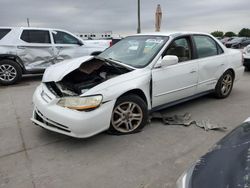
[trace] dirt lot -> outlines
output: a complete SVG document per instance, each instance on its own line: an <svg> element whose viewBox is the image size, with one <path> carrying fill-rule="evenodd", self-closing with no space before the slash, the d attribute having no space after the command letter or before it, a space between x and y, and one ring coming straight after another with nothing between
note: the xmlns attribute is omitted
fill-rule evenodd
<svg viewBox="0 0 250 188"><path fill-rule="evenodd" d="M183 114L186 112L190 112L195 120L203 120L209 119L224 126L228 127L229 131L225 132L211 131L207 132L197 127L165 126L159 121L153 121L150 125L146 126L143 132L136 134L124 136L112 136L104 133L88 139L75 139L47 131L32 124L30 120L32 112L32 95L36 86L40 83L41 77L26 77L20 84L9 87L0 87L0 179L0 188L18 188L70 188L158 188L174 188L176 180L186 168L200 156L206 152L211 146L232 129L238 125L250 115L250 72L245 72L244 77L236 84L229 98L222 100L215 99L211 96L207 96L170 108L165 111L169 114Z"/></svg>

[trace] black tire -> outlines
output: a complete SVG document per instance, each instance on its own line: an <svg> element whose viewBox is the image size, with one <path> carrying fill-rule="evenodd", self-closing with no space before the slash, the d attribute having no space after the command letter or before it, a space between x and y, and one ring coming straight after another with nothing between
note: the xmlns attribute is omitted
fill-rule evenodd
<svg viewBox="0 0 250 188"><path fill-rule="evenodd" d="M22 70L20 66L15 62L11 60L1 60L0 63L0 84L3 85L11 85L16 83L21 79L22 75Z"/></svg>
<svg viewBox="0 0 250 188"><path fill-rule="evenodd" d="M128 95L122 96L122 97L118 99L114 107L111 119L110 126L108 133L116 135L120 135L131 134L135 133L140 132L145 125L146 125L148 118L148 111L147 106L144 100L139 97L138 95L130 94ZM131 108L132 110L128 109Z"/></svg>
<svg viewBox="0 0 250 188"><path fill-rule="evenodd" d="M245 66L245 70L248 71L250 71L250 66Z"/></svg>
<svg viewBox="0 0 250 188"><path fill-rule="evenodd" d="M221 76L216 85L215 90L215 96L218 98L225 98L229 96L232 90L234 82L234 76L232 71L229 70L227 71Z"/></svg>

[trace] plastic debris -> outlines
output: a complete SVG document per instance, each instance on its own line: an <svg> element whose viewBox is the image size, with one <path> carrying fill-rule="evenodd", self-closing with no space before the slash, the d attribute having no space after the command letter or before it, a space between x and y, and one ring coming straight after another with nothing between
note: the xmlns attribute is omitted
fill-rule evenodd
<svg viewBox="0 0 250 188"><path fill-rule="evenodd" d="M162 113L160 112L155 112L157 113L152 113L150 117L150 121L153 119L158 119L162 120L165 125L179 125L187 127L193 124L200 128L204 129L206 131L213 130L226 131L227 129L227 127L221 126L218 124L214 123L209 120L206 120L196 121L192 119L192 115L190 113L186 113L183 115L174 115L170 116Z"/></svg>

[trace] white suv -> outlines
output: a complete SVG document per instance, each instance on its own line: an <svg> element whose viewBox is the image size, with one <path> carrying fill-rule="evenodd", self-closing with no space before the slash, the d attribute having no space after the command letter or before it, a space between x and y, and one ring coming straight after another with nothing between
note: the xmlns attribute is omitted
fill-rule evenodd
<svg viewBox="0 0 250 188"><path fill-rule="evenodd" d="M8 27L2 28L1 26L0 31L0 84L4 85L8 85L13 84L20 80L23 74L42 73L49 65L54 64L65 59L80 57L86 55L95 55L103 51L108 46L100 45L97 43L91 43L85 42L73 34L69 32L62 30L56 29L15 27L15 28Z"/></svg>

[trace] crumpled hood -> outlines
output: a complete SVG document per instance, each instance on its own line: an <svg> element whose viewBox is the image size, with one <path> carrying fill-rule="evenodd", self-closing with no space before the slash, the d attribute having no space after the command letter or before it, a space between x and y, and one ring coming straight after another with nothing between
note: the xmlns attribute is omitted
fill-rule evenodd
<svg viewBox="0 0 250 188"><path fill-rule="evenodd" d="M65 60L61 62L51 66L46 69L44 74L43 77L42 82L57 82L63 79L63 77L80 67L83 63L93 59L95 57L93 56L84 56L82 57L73 59Z"/></svg>

